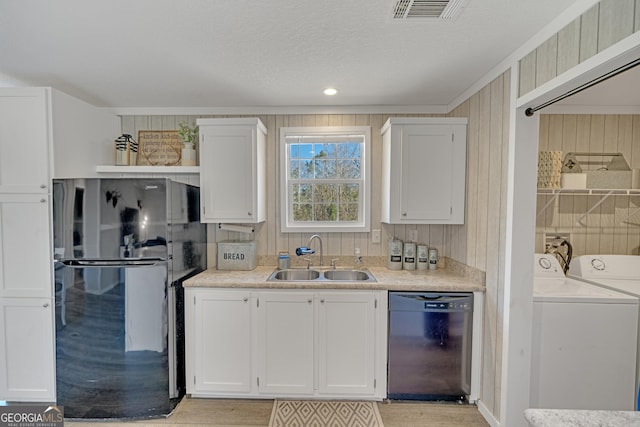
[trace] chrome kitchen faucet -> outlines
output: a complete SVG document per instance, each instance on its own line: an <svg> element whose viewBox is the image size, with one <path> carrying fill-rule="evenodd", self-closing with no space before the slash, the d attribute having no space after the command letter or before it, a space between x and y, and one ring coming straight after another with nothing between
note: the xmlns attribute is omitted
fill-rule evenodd
<svg viewBox="0 0 640 427"><path fill-rule="evenodd" d="M305 255L310 255L316 252L311 248L311 244L314 239L317 239L319 243L320 266L323 266L323 245L321 237L317 234L315 234L310 237L307 247L300 247L296 249L296 255L300 256ZM311 266L311 262L309 260L308 267Z"/></svg>

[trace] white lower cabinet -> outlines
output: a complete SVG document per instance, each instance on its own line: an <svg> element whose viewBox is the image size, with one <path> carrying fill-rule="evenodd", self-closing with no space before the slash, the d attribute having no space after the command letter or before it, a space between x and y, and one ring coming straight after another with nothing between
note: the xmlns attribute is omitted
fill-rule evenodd
<svg viewBox="0 0 640 427"><path fill-rule="evenodd" d="M318 392L324 394L349 395L371 395L375 394L376 378L375 374L376 310L376 295L372 293L340 292L320 293L318 303L317 344L318 366Z"/></svg>
<svg viewBox="0 0 640 427"><path fill-rule="evenodd" d="M186 336L187 356L186 371L188 392L194 394L226 394L250 393L252 389L252 310L249 292L237 291L213 291L206 289L188 289L185 294Z"/></svg>
<svg viewBox="0 0 640 427"><path fill-rule="evenodd" d="M296 290L262 290L232 291L215 288L186 288L187 392L196 397L318 397L380 399L386 398L386 338L387 330L386 291ZM248 310L244 299L250 301Z"/></svg>
<svg viewBox="0 0 640 427"><path fill-rule="evenodd" d="M12 401L55 402L55 355L52 298L0 298L0 392L1 400Z"/></svg>
<svg viewBox="0 0 640 427"><path fill-rule="evenodd" d="M258 389L261 394L312 395L314 390L314 308L313 293L292 293L283 291L258 293L256 303L258 327L258 345L257 349L258 359Z"/></svg>

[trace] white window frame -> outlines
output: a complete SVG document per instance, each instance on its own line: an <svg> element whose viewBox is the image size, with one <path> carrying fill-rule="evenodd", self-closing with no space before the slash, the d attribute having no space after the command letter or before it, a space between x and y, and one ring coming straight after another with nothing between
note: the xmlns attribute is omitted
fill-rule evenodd
<svg viewBox="0 0 640 427"><path fill-rule="evenodd" d="M371 177L371 128L367 126L332 126L330 127L280 127L280 196L281 208L280 212L281 220L281 232L370 232ZM357 222L342 223L330 222L312 222L296 223L292 221L293 214L292 195L289 190L289 169L287 137L296 136L331 136L333 135L355 135L362 136L364 140L361 151L361 177L362 183L358 211L360 215Z"/></svg>

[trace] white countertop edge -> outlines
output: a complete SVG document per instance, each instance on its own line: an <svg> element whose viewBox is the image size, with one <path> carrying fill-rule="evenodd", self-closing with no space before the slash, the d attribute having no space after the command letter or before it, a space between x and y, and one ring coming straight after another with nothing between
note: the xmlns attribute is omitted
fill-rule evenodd
<svg viewBox="0 0 640 427"><path fill-rule="evenodd" d="M527 409L524 414L526 419L532 427L627 427L640 426L640 412L632 411L583 410L557 409Z"/></svg>
<svg viewBox="0 0 640 427"><path fill-rule="evenodd" d="M274 289L349 289L372 290L435 291L466 292L485 291L485 287L457 273L444 269L420 271L392 270L382 267L368 267L369 271L375 276L377 282L345 282L335 281L307 282L303 281L297 282L267 282L268 276L276 269L271 266L260 266L250 271L233 271L209 269L183 282L185 287L247 288Z"/></svg>

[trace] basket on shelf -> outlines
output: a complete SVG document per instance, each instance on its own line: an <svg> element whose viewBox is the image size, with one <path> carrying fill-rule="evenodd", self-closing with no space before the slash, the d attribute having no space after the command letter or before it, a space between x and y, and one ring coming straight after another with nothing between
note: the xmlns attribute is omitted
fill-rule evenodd
<svg viewBox="0 0 640 427"><path fill-rule="evenodd" d="M563 155L562 151L540 151L538 161L538 169L537 188L560 188Z"/></svg>

